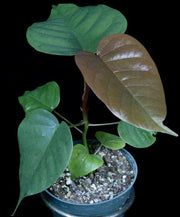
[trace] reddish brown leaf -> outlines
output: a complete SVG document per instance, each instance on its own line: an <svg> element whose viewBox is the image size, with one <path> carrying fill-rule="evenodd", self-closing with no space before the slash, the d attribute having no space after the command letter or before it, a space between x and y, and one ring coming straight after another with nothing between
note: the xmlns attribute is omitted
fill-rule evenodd
<svg viewBox="0 0 180 217"><path fill-rule="evenodd" d="M126 34L114 34L106 37L99 43L97 50L97 55L86 51L81 51L77 53L75 59L77 64L83 75L85 80L94 92L106 105L114 115L121 119L138 127L151 131L158 131L175 135L177 135L172 131L162 124L166 116L166 106L163 88L159 74L156 66L149 54L142 44L132 37Z"/></svg>

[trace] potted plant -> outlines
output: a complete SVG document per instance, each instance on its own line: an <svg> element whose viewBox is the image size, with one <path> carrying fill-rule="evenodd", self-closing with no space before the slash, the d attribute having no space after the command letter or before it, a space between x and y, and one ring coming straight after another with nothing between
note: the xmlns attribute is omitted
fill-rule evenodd
<svg viewBox="0 0 180 217"><path fill-rule="evenodd" d="M42 197L45 202L53 211L54 216L103 216L107 215L122 216L132 203L134 196L133 185L137 175L137 166L135 160L124 148L126 144L139 148L148 147L154 143L156 133L161 132L176 136L178 135L162 124L166 116L165 98L162 83L156 65L142 44L131 36L124 34L127 27L127 20L120 12L105 5L79 7L73 4L60 4L53 7L49 18L43 22L35 23L27 29L27 39L30 45L40 52L56 55L75 55L75 61L84 78L84 92L82 96L82 114L83 118L79 123L74 124L56 110L60 102L60 87L54 80L31 91L27 91L18 99L25 112L25 116L18 128L18 139L21 157L20 162L20 195L16 210L24 197L42 192ZM129 181L126 187L117 193L113 192L106 197L91 200L84 204L78 204L71 202L72 191L66 189L78 179L81 180L80 186L87 189L93 188L93 192L97 191L102 196L103 190L97 187L91 180L96 179L96 183L105 182L104 178L100 175L106 166L112 169L104 173L109 182L114 189L121 188L120 183L125 185L127 177ZM98 124L92 124L89 119L87 106L88 96L91 90L108 108L118 119L117 123ZM96 140L87 140L88 127L117 124L117 131L116 135L98 130L95 134ZM71 129L75 128L82 136L82 141L73 141ZM64 194L58 190L67 201L60 199L53 194L54 189L59 187L67 193ZM116 181L112 174L118 174L121 178L120 182ZM119 164L124 164L128 167L127 171L123 170ZM96 172L100 178L97 182Z"/></svg>

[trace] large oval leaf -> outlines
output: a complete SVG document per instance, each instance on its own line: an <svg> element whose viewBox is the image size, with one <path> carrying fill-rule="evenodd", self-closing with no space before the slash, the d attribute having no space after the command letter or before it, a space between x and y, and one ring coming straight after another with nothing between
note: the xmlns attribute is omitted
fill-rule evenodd
<svg viewBox="0 0 180 217"><path fill-rule="evenodd" d="M53 81L51 82L49 82L44 85L39 87L34 90L30 91L26 91L23 95L18 98L19 100L19 102L22 106L26 114L36 109L44 109L50 111L50 112L57 107L60 101L60 89L57 83Z"/></svg>
<svg viewBox="0 0 180 217"><path fill-rule="evenodd" d="M127 27L127 22L124 16L118 11L107 6L103 5L93 6L79 7L73 4L60 4L53 7L50 17L45 22L41 22L35 23L27 29L27 39L30 45L39 51L50 54L63 55L75 55L77 51L84 50L95 52L98 44L102 38L110 34L117 33L124 33Z"/></svg>
<svg viewBox="0 0 180 217"><path fill-rule="evenodd" d="M26 117L21 123L18 129L18 138L21 158L20 161L20 169L19 173L20 179L20 195L18 205L24 197L38 193L44 190L54 183L64 170L67 166L72 153L73 146L71 134L69 128L65 122L59 124L57 118L49 112L45 110L37 109L28 114Z"/></svg>
<svg viewBox="0 0 180 217"><path fill-rule="evenodd" d="M159 74L155 64L145 48L144 48L142 44L132 37L125 34L114 34L104 38L99 44L97 50L97 55L90 52L82 51L78 52L76 56L76 62L82 73L86 81L98 97L102 100L115 116L138 127L151 131L158 131L175 135L175 133L163 125L163 122L166 116L166 107L163 89Z"/></svg>

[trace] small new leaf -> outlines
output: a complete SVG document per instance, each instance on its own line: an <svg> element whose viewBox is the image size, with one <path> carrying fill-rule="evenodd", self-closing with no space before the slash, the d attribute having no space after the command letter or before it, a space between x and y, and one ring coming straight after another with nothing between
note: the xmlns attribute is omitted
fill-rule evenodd
<svg viewBox="0 0 180 217"><path fill-rule="evenodd" d="M119 125L118 123L118 131L119 135L122 139L123 141L132 146L138 148L145 148L151 146L156 140L156 138L152 135L156 135L156 132L152 131L147 131L136 127L130 124L123 121L120 121Z"/></svg>
<svg viewBox="0 0 180 217"><path fill-rule="evenodd" d="M108 133L100 131L97 131L95 135L97 139L101 142L102 145L108 148L113 150L117 150L122 148L125 147L125 142L118 136Z"/></svg>
<svg viewBox="0 0 180 217"><path fill-rule="evenodd" d="M86 147L81 144L78 144L74 146L73 151L71 158L69 162L68 168L71 173L71 179L73 180L78 177L86 175L95 170L101 166L102 166L104 162L103 162L102 158L98 155L93 154L89 154L89 153Z"/></svg>

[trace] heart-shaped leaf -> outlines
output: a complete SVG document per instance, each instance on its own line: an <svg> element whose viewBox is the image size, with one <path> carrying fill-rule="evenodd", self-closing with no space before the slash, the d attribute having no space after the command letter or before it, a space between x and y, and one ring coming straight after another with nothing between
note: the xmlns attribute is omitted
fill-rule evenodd
<svg viewBox="0 0 180 217"><path fill-rule="evenodd" d="M77 51L84 50L95 52L98 44L102 38L110 34L117 33L124 33L127 27L127 22L124 16L118 11L107 6L103 5L80 7L73 4L60 4L53 7L50 16L47 21L35 23L27 29L27 39L30 45L39 51L50 54L63 55L75 55Z"/></svg>
<svg viewBox="0 0 180 217"><path fill-rule="evenodd" d="M123 121L120 121L119 125L118 123L118 131L119 135L122 139L123 141L132 146L138 148L145 148L151 146L156 140L156 138L152 135L156 133L155 132L143 130Z"/></svg>
<svg viewBox="0 0 180 217"><path fill-rule="evenodd" d="M20 180L20 195L18 204L16 209L24 197L38 193L46 189L56 181L61 174L67 167L70 158L72 153L73 146L71 134L69 128L65 122L60 123L59 125L58 121L53 114L45 110L38 109L29 113L26 117L21 123L18 129L18 138L21 158L20 161L20 168L19 172Z"/></svg>
<svg viewBox="0 0 180 217"><path fill-rule="evenodd" d="M22 106L26 114L27 114L33 110L38 109L44 109L50 111L50 112L57 107L60 101L60 91L59 87L57 83L53 81L54 82L49 82L46 84L37 88L34 90L30 91L26 91L23 96L21 96L18 98L20 103Z"/></svg>
<svg viewBox="0 0 180 217"><path fill-rule="evenodd" d="M158 131L171 134L176 136L178 135L162 124L166 116L166 106L163 88L159 74L155 64L145 48L144 48L142 44L132 37L125 34L114 34L106 37L99 43L97 50L97 55L90 52L84 51L78 52L75 59L77 64L83 75L85 80L95 93L106 105L114 115L121 119L138 127L151 131Z"/></svg>
<svg viewBox="0 0 180 217"><path fill-rule="evenodd" d="M102 158L98 155L93 154L89 154L89 153L86 147L81 144L78 144L73 147L73 152L71 158L69 162L68 168L71 173L71 179L73 180L78 177L86 175L95 170L101 166L102 166L104 162L103 162Z"/></svg>
<svg viewBox="0 0 180 217"><path fill-rule="evenodd" d="M125 142L118 136L108 133L100 131L97 131L95 135L97 139L101 142L102 145L110 149L117 150L125 147Z"/></svg>

